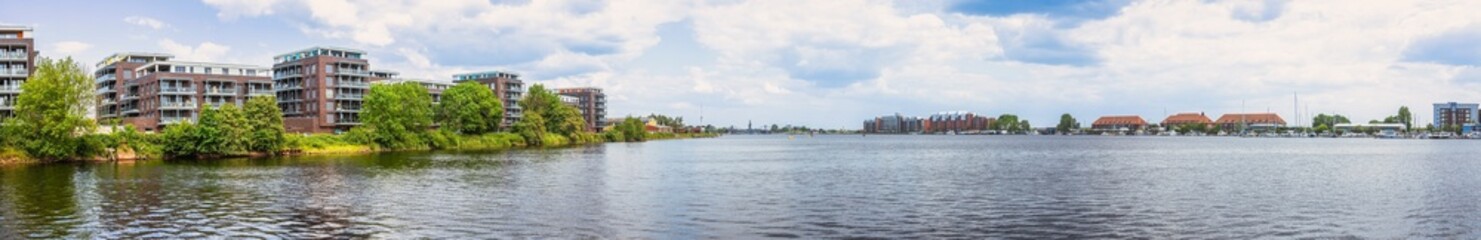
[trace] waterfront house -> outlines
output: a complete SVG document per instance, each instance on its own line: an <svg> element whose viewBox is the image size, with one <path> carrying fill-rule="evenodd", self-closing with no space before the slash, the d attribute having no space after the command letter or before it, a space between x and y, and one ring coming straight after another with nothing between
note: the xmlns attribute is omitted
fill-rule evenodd
<svg viewBox="0 0 1481 240"><path fill-rule="evenodd" d="M1212 126L1214 122L1203 113L1178 113L1168 117L1159 124L1163 127L1170 129L1174 127L1189 124L1200 124L1206 126Z"/></svg>
<svg viewBox="0 0 1481 240"><path fill-rule="evenodd" d="M1273 130L1277 128L1285 127L1286 123L1281 117L1274 113L1232 113L1222 115L1214 124L1226 131L1233 131L1238 130L1244 127L1255 130Z"/></svg>
<svg viewBox="0 0 1481 240"><path fill-rule="evenodd" d="M1478 126L1478 110L1481 110L1481 104L1473 103L1465 103L1450 102L1446 103L1437 103L1433 104L1433 127L1444 129L1451 126L1458 126L1464 134L1469 134Z"/></svg>
<svg viewBox="0 0 1481 240"><path fill-rule="evenodd" d="M1103 116L1094 121L1091 128L1100 131L1107 131L1118 132L1123 134L1137 132L1147 127L1148 122L1139 116L1133 115L1114 115L1110 116Z"/></svg>

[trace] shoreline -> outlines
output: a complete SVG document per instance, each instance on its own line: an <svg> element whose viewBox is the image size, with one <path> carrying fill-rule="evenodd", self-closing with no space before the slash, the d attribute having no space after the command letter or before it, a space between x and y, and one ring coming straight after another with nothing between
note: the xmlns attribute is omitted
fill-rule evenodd
<svg viewBox="0 0 1481 240"><path fill-rule="evenodd" d="M444 151L498 151L520 149L552 149L594 144L616 143L621 141L599 141L581 143L567 142L557 145L532 147L523 145L472 147L458 147L443 149L380 149L367 145L338 145L284 150L277 154L251 153L204 157L180 158L148 157L134 157L124 158L116 156L111 159L107 157L95 157L86 159L51 161L42 161L28 157L17 149L0 149L0 167L8 167L26 165L64 163L88 163L127 162L157 160L171 160L175 159L188 160L207 160L238 159L242 158L253 159L279 157L325 156L338 155L363 155L392 152L421 152ZM716 133L677 133L675 134L660 134L650 135L651 138L638 142L708 138L715 138L723 135ZM114 153L121 156L123 153Z"/></svg>

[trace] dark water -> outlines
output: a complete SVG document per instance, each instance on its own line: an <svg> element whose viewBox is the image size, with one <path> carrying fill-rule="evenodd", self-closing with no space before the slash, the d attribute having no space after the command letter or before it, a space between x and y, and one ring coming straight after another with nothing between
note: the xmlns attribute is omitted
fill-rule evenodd
<svg viewBox="0 0 1481 240"><path fill-rule="evenodd" d="M1367 238L1481 238L1481 157L1481 141L1420 141L1416 140L953 136L823 136L790 140L783 136L732 136L715 139L663 141L550 150L523 150L488 153L406 153L365 156L213 161L151 161L115 164L64 164L0 168L0 238L178 238L182 237L341 238L808 238L863 237L902 238L1123 238L1288 238L1353 236Z"/></svg>

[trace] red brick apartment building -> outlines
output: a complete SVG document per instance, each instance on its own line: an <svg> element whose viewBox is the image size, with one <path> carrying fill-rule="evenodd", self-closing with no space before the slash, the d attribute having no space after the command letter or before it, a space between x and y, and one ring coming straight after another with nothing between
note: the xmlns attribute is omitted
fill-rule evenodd
<svg viewBox="0 0 1481 240"><path fill-rule="evenodd" d="M520 79L518 74L496 71L455 74L453 82L455 84L467 81L474 81L488 86L497 96L502 102L505 109L503 126L506 128L510 127L522 117L522 111L517 102L523 97L524 89L524 83Z"/></svg>
<svg viewBox="0 0 1481 240"><path fill-rule="evenodd" d="M347 131L351 128L360 125L359 115L364 97L369 90L370 83L377 80L395 78L397 73L371 71L364 52L360 50L332 47L314 47L276 56L272 70L272 79L279 106L284 114L285 127L289 132L302 133L338 133Z"/></svg>
<svg viewBox="0 0 1481 240"><path fill-rule="evenodd" d="M242 106L250 96L272 96L273 90L268 69L264 67L236 64L172 61L169 54L131 53L120 53L112 56L99 63L99 68L95 73L97 77L96 93L99 100L96 114L105 125L115 122L130 125L144 131L157 131L171 124L187 121L194 121L204 108L217 108L227 105Z"/></svg>
<svg viewBox="0 0 1481 240"><path fill-rule="evenodd" d="M595 132L600 131L606 124L605 119L605 106L606 102L605 95L600 88L588 87L582 87L578 88L562 88L556 90L559 95L577 98L574 105L582 112L583 117L588 125L588 129Z"/></svg>

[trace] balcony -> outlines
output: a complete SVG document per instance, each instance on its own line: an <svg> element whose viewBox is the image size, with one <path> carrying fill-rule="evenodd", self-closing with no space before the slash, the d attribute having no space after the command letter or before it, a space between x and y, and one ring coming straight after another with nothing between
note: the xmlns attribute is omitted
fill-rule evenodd
<svg viewBox="0 0 1481 240"><path fill-rule="evenodd" d="M160 120L159 124L163 125L170 124L180 123L186 121L190 121L193 119L190 117L161 117Z"/></svg>
<svg viewBox="0 0 1481 240"><path fill-rule="evenodd" d="M159 92L162 94L193 94L196 92L194 88L186 87L161 87Z"/></svg>
<svg viewBox="0 0 1481 240"><path fill-rule="evenodd" d="M19 85L0 85L0 93L18 93L22 90L21 89Z"/></svg>
<svg viewBox="0 0 1481 240"><path fill-rule="evenodd" d="M207 88L206 90L206 94L209 95L226 95L233 96L238 94L238 92L236 88Z"/></svg>
<svg viewBox="0 0 1481 240"><path fill-rule="evenodd" d="M111 105L116 105L117 103L118 102L111 98L107 98L100 100L98 104L106 106Z"/></svg>
<svg viewBox="0 0 1481 240"><path fill-rule="evenodd" d="M370 77L370 72L365 70L347 69L338 69L338 70L333 73L336 74L341 75L356 76Z"/></svg>
<svg viewBox="0 0 1481 240"><path fill-rule="evenodd" d="M198 106L193 102L178 102L162 101L159 105L159 109L194 109Z"/></svg>
<svg viewBox="0 0 1481 240"><path fill-rule="evenodd" d="M205 104L211 108L220 108L226 105L235 105L234 103L228 102L213 102Z"/></svg>
<svg viewBox="0 0 1481 240"><path fill-rule="evenodd" d="M339 100L362 100L364 96L363 94L335 94L334 99Z"/></svg>
<svg viewBox="0 0 1481 240"><path fill-rule="evenodd" d="M100 88L95 91L96 94L100 94L115 93L116 91L117 90L112 87L102 87L104 88Z"/></svg>
<svg viewBox="0 0 1481 240"><path fill-rule="evenodd" d="M22 67L20 68L0 68L0 76L18 76L23 77L29 75L29 71L26 70L26 68Z"/></svg>
<svg viewBox="0 0 1481 240"><path fill-rule="evenodd" d="M275 80L288 78L297 77L301 77L304 75L300 72L291 72L287 73L274 73L273 75L273 79Z"/></svg>
<svg viewBox="0 0 1481 240"><path fill-rule="evenodd" d="M338 112L348 112L357 113L361 111L363 109L356 107L340 107L335 109Z"/></svg>
<svg viewBox="0 0 1481 240"><path fill-rule="evenodd" d="M346 81L344 82L340 82L336 83L336 86L347 88L353 88L366 89L370 88L368 83L360 82L352 82Z"/></svg>
<svg viewBox="0 0 1481 240"><path fill-rule="evenodd" d="M102 76L99 76L96 80L96 82L102 84L102 83L111 82L116 80L116 76L113 74L106 74Z"/></svg>
<svg viewBox="0 0 1481 240"><path fill-rule="evenodd" d="M125 101L132 100L137 100L140 96L137 94L126 94L120 99Z"/></svg>
<svg viewBox="0 0 1481 240"><path fill-rule="evenodd" d="M274 88L277 91L298 90L303 88L302 85L296 84L282 84L278 85L275 85Z"/></svg>
<svg viewBox="0 0 1481 240"><path fill-rule="evenodd" d="M0 61L25 61L29 60L29 55L24 51L0 51Z"/></svg>
<svg viewBox="0 0 1481 240"><path fill-rule="evenodd" d="M119 111L123 114L137 114L140 112L139 109L135 108L130 108L128 109L124 109L121 111Z"/></svg>
<svg viewBox="0 0 1481 240"><path fill-rule="evenodd" d="M270 89L253 89L249 91L249 95L252 96L270 96L275 94L275 91Z"/></svg>

